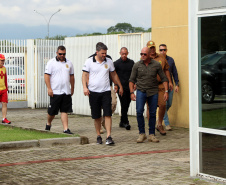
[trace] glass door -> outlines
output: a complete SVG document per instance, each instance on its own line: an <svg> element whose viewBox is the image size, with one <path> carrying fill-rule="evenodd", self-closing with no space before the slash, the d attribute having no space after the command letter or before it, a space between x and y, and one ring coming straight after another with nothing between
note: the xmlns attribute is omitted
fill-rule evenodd
<svg viewBox="0 0 226 185"><path fill-rule="evenodd" d="M199 74L200 106L200 116L199 127L202 128L218 130L225 131L226 133L226 15L222 15L220 16L199 17L198 21L199 27ZM226 135L213 134L213 130L211 133L205 132L200 132L199 136L200 140L200 173L207 174L223 178L226 178Z"/></svg>

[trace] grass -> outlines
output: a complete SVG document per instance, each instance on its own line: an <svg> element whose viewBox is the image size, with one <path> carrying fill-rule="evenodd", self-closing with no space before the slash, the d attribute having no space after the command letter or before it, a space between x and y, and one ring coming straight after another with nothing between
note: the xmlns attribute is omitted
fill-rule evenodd
<svg viewBox="0 0 226 185"><path fill-rule="evenodd" d="M207 111L203 111L202 114L202 127L218 129L225 129L226 127L226 108L222 108L224 109L218 109Z"/></svg>
<svg viewBox="0 0 226 185"><path fill-rule="evenodd" d="M49 132L49 133L32 130L28 130L20 128L10 126L0 125L0 142L18 141L29 140L36 140L43 139L54 138L71 137L75 135L70 135L53 133Z"/></svg>

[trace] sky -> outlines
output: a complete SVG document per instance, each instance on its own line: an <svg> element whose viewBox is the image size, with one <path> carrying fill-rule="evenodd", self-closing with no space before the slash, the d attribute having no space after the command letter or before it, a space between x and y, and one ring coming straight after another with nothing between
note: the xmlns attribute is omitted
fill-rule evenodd
<svg viewBox="0 0 226 185"><path fill-rule="evenodd" d="M49 36L52 37L58 35L74 36L78 34L91 33L96 32L107 33L107 29L112 26L114 26L118 23L129 23L134 27L142 27L146 29L151 27L151 0L18 0L0 0L0 5L1 9L0 14L0 40L5 39L28 39L45 38L48 33L48 22L50 19L49 27ZM61 11L57 13L50 18L52 14L58 11L61 8ZM34 10L36 10L37 14Z"/></svg>

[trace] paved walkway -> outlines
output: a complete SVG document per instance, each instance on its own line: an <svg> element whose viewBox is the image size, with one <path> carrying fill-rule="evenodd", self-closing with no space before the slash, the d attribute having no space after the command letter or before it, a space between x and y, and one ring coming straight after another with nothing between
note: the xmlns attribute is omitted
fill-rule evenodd
<svg viewBox="0 0 226 185"><path fill-rule="evenodd" d="M0 184L133 184L164 185L168 184L187 185L206 185L218 184L213 182L209 182L198 178L191 178L189 174L189 133L188 129L182 128L176 128L171 132L167 132L167 136L162 136L156 131L156 136L160 139L160 143L154 143L146 141L145 143L137 144L138 130L135 116L130 118L132 129L128 131L118 126L119 120L119 115L113 115L113 121L112 136L115 142L115 146L96 145L96 136L92 118L87 116L69 115L69 128L75 133L89 138L90 144L84 145L79 145L61 146L49 148L36 148L20 150L0 151ZM29 128L44 129L46 121L46 109L38 109L34 110L28 109L10 109L8 112L8 118L12 121L13 125ZM60 116L56 116L51 131L56 132L62 132L62 126ZM106 132L101 136L106 139Z"/></svg>

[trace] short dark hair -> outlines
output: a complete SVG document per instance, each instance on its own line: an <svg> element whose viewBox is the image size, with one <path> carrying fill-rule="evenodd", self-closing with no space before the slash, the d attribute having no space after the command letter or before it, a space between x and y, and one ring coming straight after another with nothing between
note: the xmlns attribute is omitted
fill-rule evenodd
<svg viewBox="0 0 226 185"><path fill-rule="evenodd" d="M167 47L166 44L160 44L159 47L161 46L166 47Z"/></svg>
<svg viewBox="0 0 226 185"><path fill-rule="evenodd" d="M98 42L96 45L96 51L100 51L101 49L104 50L108 50L107 46L103 43L102 42Z"/></svg>
<svg viewBox="0 0 226 185"><path fill-rule="evenodd" d="M66 50L66 48L65 47L61 45L62 46L58 46L57 51L60 50Z"/></svg>
<svg viewBox="0 0 226 185"><path fill-rule="evenodd" d="M126 47L122 47L120 50L120 53L123 49L127 50L128 53L128 49Z"/></svg>

